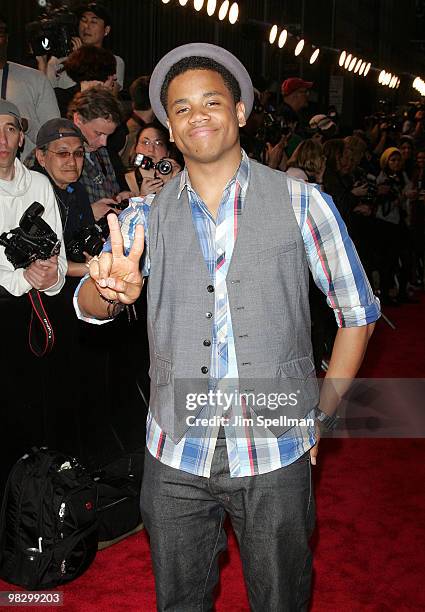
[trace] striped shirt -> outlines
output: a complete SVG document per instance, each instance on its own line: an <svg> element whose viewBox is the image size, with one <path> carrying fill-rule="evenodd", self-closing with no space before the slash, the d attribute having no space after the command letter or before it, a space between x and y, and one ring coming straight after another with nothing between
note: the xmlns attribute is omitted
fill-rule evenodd
<svg viewBox="0 0 425 612"><path fill-rule="evenodd" d="M332 199L313 185L288 178L288 186L291 202L302 236L309 266L316 284L325 293L329 306L333 309L339 328L365 325L374 321L380 316L379 302L372 291L353 244ZM219 388L225 392L227 382L234 391L234 381L238 379L238 372L232 322L225 280L230 263L250 179L250 160L242 151L242 160L237 172L224 191L215 221L206 205L192 187L187 171L182 171L178 198L186 188L195 228L215 290L215 314L212 336L210 378L219 380ZM231 405L231 420L224 426L231 477L242 477L266 473L292 463L315 444L314 419L314 407L305 418L306 424L297 424L278 438L268 433L253 418L251 425L249 409L242 402ZM172 467L201 476L209 477L219 426L211 417L223 417L217 406L206 405L197 418L206 418L209 424L193 426L177 445L162 431L149 411L146 444L150 453L160 461ZM148 246L148 227L149 205L139 200L120 214L126 253L132 245L136 224L143 223ZM148 247L144 265L144 276L150 273Z"/></svg>

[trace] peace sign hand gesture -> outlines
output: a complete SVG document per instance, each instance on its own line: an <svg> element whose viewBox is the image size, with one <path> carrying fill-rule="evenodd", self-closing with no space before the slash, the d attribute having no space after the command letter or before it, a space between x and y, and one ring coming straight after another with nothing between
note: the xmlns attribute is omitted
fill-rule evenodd
<svg viewBox="0 0 425 612"><path fill-rule="evenodd" d="M141 293L143 280L139 267L139 262L144 250L144 229L142 225L137 225L133 244L127 257L124 253L124 242L117 216L112 214L107 218L110 229L111 253L104 252L97 258L93 258L89 264L89 273L95 284L97 291L108 300L115 300L127 305L135 302Z"/></svg>

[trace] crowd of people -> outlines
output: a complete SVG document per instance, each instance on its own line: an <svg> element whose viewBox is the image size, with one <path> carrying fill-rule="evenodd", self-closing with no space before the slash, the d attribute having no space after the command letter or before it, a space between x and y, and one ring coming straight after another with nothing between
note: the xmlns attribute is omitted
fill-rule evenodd
<svg viewBox="0 0 425 612"><path fill-rule="evenodd" d="M258 108L263 117L263 148L258 152L256 135L261 118L253 116L250 123L256 126L253 131L249 131L245 143L251 155L297 179L318 184L323 192L331 196L349 230L370 280L383 305L397 305L417 301L416 290L424 285L424 241L425 231L423 169L425 154L423 146L425 113L420 106L412 105L401 114L377 113L365 119L364 124L349 131L341 126L334 108L328 109L327 114L316 114L304 125L299 115L308 108L308 96L313 83L297 78L288 78L282 84L283 103L272 107L268 92L257 92Z"/></svg>
<svg viewBox="0 0 425 612"><path fill-rule="evenodd" d="M108 455L99 422L105 420L123 452L118 423L140 441L141 399L148 411L148 343L146 337L146 291L130 307L116 299L116 287L87 282L88 270L93 280L99 254L118 248L107 239L117 216L135 245L137 218L147 219L153 200L164 202L171 189L187 187L194 223L174 213L172 226L160 218L167 232L166 253L161 261L158 246L151 244L151 255L162 270L172 297L157 311L152 332L161 338L160 322L183 354L194 362L202 350L221 350L206 330L221 302L214 302L216 287L207 282L207 268L219 284L212 215L194 211L200 206L195 191L203 192L202 163L194 163L189 146L180 152L174 142L176 132L167 128L166 98L170 90L192 86L187 71L197 72L199 87L203 86L200 70L218 83L218 90L224 82L225 98L233 93L237 114L228 123L238 181L225 181L214 210L217 213L223 192L229 207L222 227L232 248L236 245L238 206L244 207L244 182L252 171L256 182L256 199L267 189L271 197L266 200L274 225L268 220L263 224L272 239L279 240L279 232L285 232L288 262L303 273L302 298L310 299L315 368L319 368L325 355L331 356L337 325L329 314L332 294L347 303L347 312L340 308L340 327L365 328L364 349L382 305L396 306L417 301L417 291L424 286L425 111L412 106L401 122L391 115L374 115L349 133L340 123L336 108L327 108L326 113L308 116L309 95L314 83L294 76L284 80L278 97L263 84L254 89L252 114L243 115L253 91L234 93L238 86L218 64L196 57L183 58L161 89L162 100L152 107L158 85L150 75L139 76L129 87L126 97L125 61L103 45L113 26L107 10L97 2L86 3L78 15L79 36L74 38L68 57L37 56L37 70L7 60L8 24L0 17L0 239L8 240L31 202L41 202L43 215L60 242L49 257L16 267L3 246L0 248L0 305L4 346L15 346L8 358L5 374L9 380L3 403L8 414L0 473L0 493L9 469L26 447L42 442L79 455L95 468ZM268 346L280 346L274 330L283 327L282 338L287 338L284 363L297 370L295 378L308 378L310 330L302 329L311 316L303 307L299 319L292 296L299 282L290 267L262 276L261 266L250 266L249 292L261 282L270 294L258 301L258 319L265 320L265 311L272 322L263 327L268 334L254 349L267 363ZM52 352L43 359L33 357L28 346L27 323L34 318L28 298L34 291L42 293L57 340ZM298 455L276 446L248 475L277 471L315 446L314 431L300 437ZM151 451L157 439L167 448L164 456L177 459L172 435L166 430L156 394L150 406L149 421ZM196 301L196 287L206 281L202 321L192 320L204 339L201 348L190 344L190 334L176 328L177 313L188 322ZM195 226L207 266L192 268L180 244L183 236L188 244ZM92 325L79 312L78 301L95 300L102 319L118 315L110 325ZM155 363L150 367L156 378L156 393L163 378L169 380L171 365L151 348ZM306 353L293 356L290 319L295 322ZM230 342L226 349L230 357L223 366L221 353L210 361L220 376L235 356ZM311 203L311 227L301 237L302 214L307 201ZM288 177L289 188L281 218L277 209L279 192ZM160 303L163 287L156 277L150 279L151 295ZM321 253L331 258L331 276L321 269ZM280 299L288 299L288 320L281 321ZM185 170L192 159L191 181L198 174L198 184L191 185ZM364 352L362 348L348 378L354 376ZM302 254L301 240L310 260L310 298L307 260ZM184 268L185 284L178 283L179 265ZM235 70L244 83L252 83L238 67ZM282 282L276 290L272 280L275 273ZM180 173L182 186L169 182ZM113 381L126 379L132 384L117 386ZM366 274L350 242L352 237ZM185 145L184 134L177 133L180 144ZM202 365L201 374L209 374L209 366ZM220 287L228 299L225 279ZM229 238L229 219L232 218L232 238ZM328 217L322 213L327 202Z"/></svg>

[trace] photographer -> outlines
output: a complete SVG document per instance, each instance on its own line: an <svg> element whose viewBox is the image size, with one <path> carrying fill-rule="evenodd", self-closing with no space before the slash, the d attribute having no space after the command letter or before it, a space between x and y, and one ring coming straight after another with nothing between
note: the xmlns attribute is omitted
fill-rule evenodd
<svg viewBox="0 0 425 612"><path fill-rule="evenodd" d="M131 191L138 194L143 197L148 195L150 202L156 194L160 192L165 183L175 176L181 169L180 165L173 159L170 158L169 141L169 137L167 132L162 126L155 123L151 123L142 128L136 141L133 158L139 153L150 158L156 166L162 159L168 159L172 167L171 172L166 174L162 173L156 168L144 169L136 167L125 175L128 186Z"/></svg>
<svg viewBox="0 0 425 612"><path fill-rule="evenodd" d="M0 462L0 497L8 473L12 465L27 448L45 443L44 398L46 388L44 383L45 371L44 360L33 356L28 345L28 329L31 313L31 305L27 295L33 288L51 296L57 294L63 286L66 269L65 249L62 242L59 254L45 260L37 260L27 267L15 269L5 254L5 247L0 245L0 321L3 350L2 377L6 384L2 385L2 440ZM62 227L52 188L48 180L38 173L29 171L15 156L24 139L21 114L15 105L5 100L0 100L0 235L18 227L22 216L35 201L44 206L43 219L56 234L58 239L62 240Z"/></svg>
<svg viewBox="0 0 425 612"><path fill-rule="evenodd" d="M99 48L103 47L105 38L110 35L111 29L111 19L109 14L105 7L95 1L82 6L77 14L78 24L78 37L72 38L72 50L75 51L83 45L91 46ZM62 58L42 56L37 56L37 60L39 69L46 74L53 87L65 89L75 86L75 82L70 74L68 74L64 63L67 58ZM117 90L122 89L124 84L124 75L125 67L124 62L121 57L115 55L117 82Z"/></svg>
<svg viewBox="0 0 425 612"><path fill-rule="evenodd" d="M63 227L65 245L69 244L75 235L83 227L94 225L95 221L85 188L78 181L80 177L84 161L84 138L80 130L68 119L53 119L44 124L37 135L36 164L34 169L46 175L52 184L61 215ZM68 269L67 276L80 278L86 274L87 270L85 263L74 262L72 259L68 259ZM90 260L90 256L86 254L86 263ZM77 283L70 283L65 284L71 284L74 290Z"/></svg>
<svg viewBox="0 0 425 612"><path fill-rule="evenodd" d="M19 111L15 105L5 100L0 100L0 173L1 221L0 232L8 231L18 226L20 218L27 208L35 201L39 201L45 208L43 218L61 240L62 230L59 214L56 207L53 191L48 181L37 174L26 169L16 157L18 148L23 144L24 136L22 128L22 119ZM25 269L20 268L15 270L4 254L4 247L0 247L0 285L11 295L20 296L26 293L32 288L54 295L59 292L63 285L66 268L65 250L62 244L60 255L45 261L36 261Z"/></svg>
<svg viewBox="0 0 425 612"><path fill-rule="evenodd" d="M68 110L68 117L81 131L85 139L85 160L79 181L86 190L95 219L98 220L110 211L110 207L130 196L128 192L120 192L120 186L106 146L107 137L114 132L117 126L121 121L121 109L119 103L111 92L102 87L93 87L85 91L78 93L73 99ZM35 154L26 160L27 167L33 167L35 162Z"/></svg>

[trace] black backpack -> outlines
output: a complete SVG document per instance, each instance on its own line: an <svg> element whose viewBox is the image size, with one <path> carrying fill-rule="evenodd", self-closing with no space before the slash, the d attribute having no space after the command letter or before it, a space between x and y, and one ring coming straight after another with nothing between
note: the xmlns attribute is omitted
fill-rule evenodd
<svg viewBox="0 0 425 612"><path fill-rule="evenodd" d="M0 577L9 582L33 590L56 587L77 578L90 566L97 552L96 485L76 459L67 455L44 448L34 449L17 461L10 473L6 487L0 516Z"/></svg>

